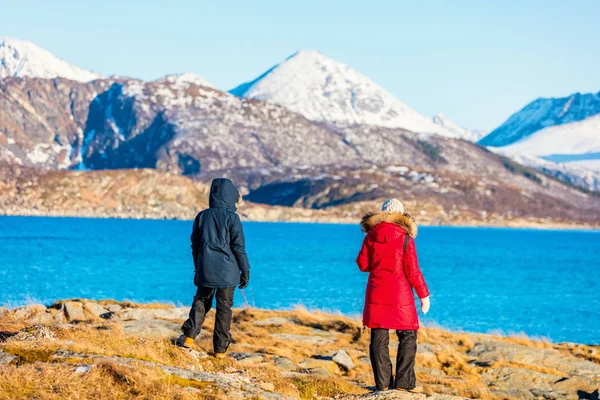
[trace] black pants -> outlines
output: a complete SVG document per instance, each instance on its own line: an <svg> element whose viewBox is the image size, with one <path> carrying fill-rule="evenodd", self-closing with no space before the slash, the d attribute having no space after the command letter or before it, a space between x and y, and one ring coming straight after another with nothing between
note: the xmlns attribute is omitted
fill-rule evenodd
<svg viewBox="0 0 600 400"><path fill-rule="evenodd" d="M189 317L182 326L182 330L185 336L195 338L200 332L205 319L206 313L211 309L213 300L216 292L216 315L213 339L213 344L215 353L225 353L232 340L230 330L232 319L232 310L235 287L225 288L214 288L198 287L190 312Z"/></svg>
<svg viewBox="0 0 600 400"><path fill-rule="evenodd" d="M389 329L371 329L370 357L376 385L379 390L383 390L388 388L405 389L409 390L415 388L416 384L416 378L414 369L417 346L417 331L413 330L400 330L396 331L399 342L396 366L396 375L395 380L392 370L392 366L389 354Z"/></svg>

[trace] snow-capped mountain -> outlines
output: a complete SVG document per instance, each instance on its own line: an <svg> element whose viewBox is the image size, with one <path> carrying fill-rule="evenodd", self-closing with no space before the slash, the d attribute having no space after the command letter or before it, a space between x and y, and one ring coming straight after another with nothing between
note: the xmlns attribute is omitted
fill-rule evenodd
<svg viewBox="0 0 600 400"><path fill-rule="evenodd" d="M560 125L552 126L538 131L523 139L508 146L503 147L506 151L532 155L540 157L548 160L560 162L568 162L600 159L600 114L579 121Z"/></svg>
<svg viewBox="0 0 600 400"><path fill-rule="evenodd" d="M170 75L157 79L156 82L165 83L171 83L179 86L188 85L194 85L206 87L214 88L214 85L199 75L192 73L186 73Z"/></svg>
<svg viewBox="0 0 600 400"><path fill-rule="evenodd" d="M474 129L470 129L462 127L450 120L443 114L440 113L432 117L432 121L436 124L442 127L448 131L454 134L455 138L466 140L472 142L477 142L486 135L488 131Z"/></svg>
<svg viewBox="0 0 600 400"><path fill-rule="evenodd" d="M300 50L281 63L276 65L252 81L240 85L229 92L240 97L258 99L279 104L312 120L347 125L371 125L392 128L401 128L418 133L433 133L455 138L455 133L436 123L407 106L368 78L346 65L327 57L315 50Z"/></svg>
<svg viewBox="0 0 600 400"><path fill-rule="evenodd" d="M11 77L31 77L51 79L59 77L82 82L86 82L101 78L103 77L96 73L79 68L70 64L38 46L30 42L11 38L0 37L0 79Z"/></svg>
<svg viewBox="0 0 600 400"><path fill-rule="evenodd" d="M538 131L552 126L561 125L582 120L600 113L600 92L587 94L576 93L570 96L562 98L538 98L513 115L505 122L479 141L480 145L499 147L509 145L527 137Z"/></svg>

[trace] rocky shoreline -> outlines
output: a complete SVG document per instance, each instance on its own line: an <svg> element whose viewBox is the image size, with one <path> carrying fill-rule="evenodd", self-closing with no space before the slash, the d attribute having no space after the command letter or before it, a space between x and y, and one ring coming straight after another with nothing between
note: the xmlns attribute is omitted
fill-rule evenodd
<svg viewBox="0 0 600 400"><path fill-rule="evenodd" d="M218 360L210 356L213 312L209 313L204 331L197 340L200 351L177 348L172 344L190 308L165 305L77 299L57 302L49 306L35 304L13 309L0 308L0 399L33 398L76 398L269 399L311 398L330 399L451 399L470 398L493 399L597 399L600 385L600 347L566 343L556 344L519 337L506 337L483 334L455 333L433 328L422 328L419 332L417 363L417 380L425 389L425 395L396 391L374 392L368 354L368 336L358 321L345 317L300 309L289 311L270 311L248 308L234 310L233 341L227 360ZM392 342L390 348L394 358L396 343Z"/></svg>

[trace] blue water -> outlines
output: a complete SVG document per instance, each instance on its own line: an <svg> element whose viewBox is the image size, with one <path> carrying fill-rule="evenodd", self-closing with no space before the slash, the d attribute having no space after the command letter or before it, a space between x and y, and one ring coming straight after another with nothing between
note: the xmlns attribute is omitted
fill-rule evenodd
<svg viewBox="0 0 600 400"><path fill-rule="evenodd" d="M556 340L600 344L600 232L584 231L548 231L517 229L422 227L416 241L421 267L431 292L431 311L422 321L455 330L482 332L524 333ZM80 297L99 299L108 298L145 302L160 301L189 305L194 294L193 267L189 242L192 222L170 221L17 217L0 217L0 302L13 306L30 301L49 303L57 299ZM367 274L360 273L353 261L364 237L357 225L267 223L244 223L248 251L252 267L251 286L245 292L249 303L262 308L290 308L296 305L353 315L361 314ZM246 302L240 292L236 292L236 304L241 307Z"/></svg>

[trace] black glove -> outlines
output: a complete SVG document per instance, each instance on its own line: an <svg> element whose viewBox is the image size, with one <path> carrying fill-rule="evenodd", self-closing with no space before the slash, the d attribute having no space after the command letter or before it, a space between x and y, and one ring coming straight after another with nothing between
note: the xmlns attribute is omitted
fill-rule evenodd
<svg viewBox="0 0 600 400"><path fill-rule="evenodd" d="M249 271L245 271L241 272L239 289L244 289L248 286L250 277L250 275Z"/></svg>

